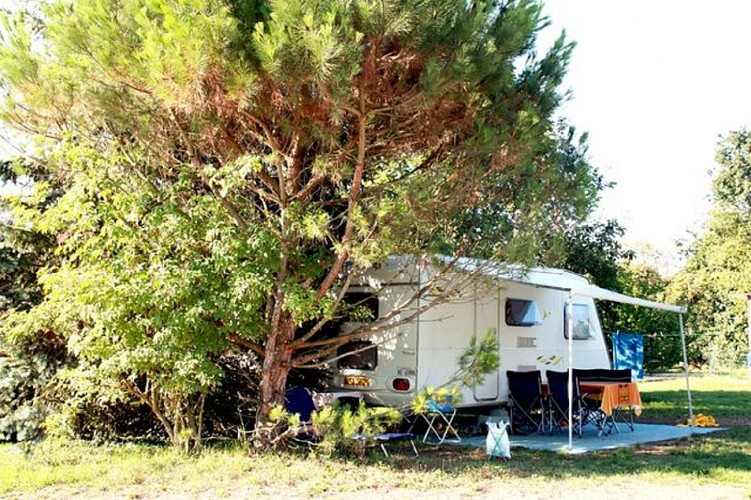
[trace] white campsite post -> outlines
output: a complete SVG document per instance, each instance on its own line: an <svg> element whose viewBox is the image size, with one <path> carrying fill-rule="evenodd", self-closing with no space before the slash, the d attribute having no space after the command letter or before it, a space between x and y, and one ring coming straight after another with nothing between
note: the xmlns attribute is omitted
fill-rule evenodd
<svg viewBox="0 0 751 500"><path fill-rule="evenodd" d="M748 335L748 349L749 349L747 357L747 362L748 376L751 380L751 293L748 294L746 294L747 306L747 313Z"/></svg>

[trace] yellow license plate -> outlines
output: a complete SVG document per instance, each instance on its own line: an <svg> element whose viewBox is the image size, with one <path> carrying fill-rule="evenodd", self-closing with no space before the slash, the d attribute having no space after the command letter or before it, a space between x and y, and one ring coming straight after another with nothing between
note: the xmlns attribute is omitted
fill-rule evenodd
<svg viewBox="0 0 751 500"><path fill-rule="evenodd" d="M344 376L343 381L343 385L347 386L360 387L369 387L372 381L369 377L361 376Z"/></svg>

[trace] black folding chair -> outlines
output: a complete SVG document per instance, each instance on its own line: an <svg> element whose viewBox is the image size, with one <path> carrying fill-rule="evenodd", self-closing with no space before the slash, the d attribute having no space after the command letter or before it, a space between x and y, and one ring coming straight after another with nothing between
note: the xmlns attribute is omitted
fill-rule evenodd
<svg viewBox="0 0 751 500"><path fill-rule="evenodd" d="M579 389L580 398L582 405L587 410L588 420L595 424L600 435L607 435L613 430L619 432L616 421L623 421L633 432L633 418L630 408L616 408L609 417L601 410L602 400L601 392L592 393L581 390L582 384L589 382L631 382L631 371L627 369L623 370L603 369L574 369L573 373L576 385Z"/></svg>
<svg viewBox="0 0 751 500"><path fill-rule="evenodd" d="M592 412L596 411L601 406L601 392L589 392L581 389L580 383L593 382L605 382L610 381L610 377L612 376L613 370L604 368L586 369L574 368L573 373L574 381L579 390L579 396L583 405L587 407Z"/></svg>
<svg viewBox="0 0 751 500"><path fill-rule="evenodd" d="M625 382L632 383L632 373L631 369L613 369L615 370L610 370L611 374L610 376L614 381L621 382Z"/></svg>
<svg viewBox="0 0 751 500"><path fill-rule="evenodd" d="M557 428L561 429L564 425L572 425L577 437L582 437L582 427L592 421L601 431L602 420L597 412L602 413L598 407L587 405L581 393L575 370L571 397L572 405L572 422L568 422L568 412L569 400L568 381L569 377L568 372L562 372L547 370L546 375L549 390L548 403L548 419L550 423L550 434Z"/></svg>
<svg viewBox="0 0 751 500"><path fill-rule="evenodd" d="M524 428L531 432L544 433L545 409L542 387L541 372L536 370L527 372L507 371L509 386L509 403L511 426L512 433L521 432Z"/></svg>
<svg viewBox="0 0 751 500"><path fill-rule="evenodd" d="M617 422L624 423L632 432L634 431L633 416L632 410L630 406L620 407L615 408L612 415L606 418L606 422L609 428L613 429L617 432L619 432ZM615 369L610 371L609 369L601 381L611 382L632 383L632 373L630 369Z"/></svg>
<svg viewBox="0 0 751 500"><path fill-rule="evenodd" d="M607 368L590 368L586 369L580 368L574 368L573 372L575 377L580 379L584 381L603 381L609 379L613 374L614 370Z"/></svg>

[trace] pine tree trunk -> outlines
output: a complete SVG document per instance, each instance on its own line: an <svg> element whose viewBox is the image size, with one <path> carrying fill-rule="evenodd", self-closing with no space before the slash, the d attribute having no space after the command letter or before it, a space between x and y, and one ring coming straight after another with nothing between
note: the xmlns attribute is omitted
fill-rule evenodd
<svg viewBox="0 0 751 500"><path fill-rule="evenodd" d="M292 350L290 344L294 337L295 327L294 323L289 317L285 317L268 339L263 365L261 385L261 399L257 414L257 428L267 423L270 410L277 405L283 405L287 379L291 365Z"/></svg>

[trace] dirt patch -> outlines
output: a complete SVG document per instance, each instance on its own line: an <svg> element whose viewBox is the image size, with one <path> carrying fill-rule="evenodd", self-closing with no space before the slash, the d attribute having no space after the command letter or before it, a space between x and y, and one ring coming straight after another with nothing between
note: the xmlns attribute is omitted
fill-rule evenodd
<svg viewBox="0 0 751 500"><path fill-rule="evenodd" d="M751 417L747 416L740 417L721 417L715 419L720 426L724 427L747 426L751 426Z"/></svg>
<svg viewBox="0 0 751 500"><path fill-rule="evenodd" d="M633 452L637 455L647 455L658 456L674 454L677 451L685 451L691 446L691 442L686 439L677 440L668 442L652 443L653 444L648 443L639 445Z"/></svg>
<svg viewBox="0 0 751 500"><path fill-rule="evenodd" d="M439 489L407 487L375 487L355 492L309 493L292 492L287 498L325 498L346 500L354 497L370 500L387 498L412 500L416 498L469 498L494 499L508 497L524 500L547 500L553 496L560 500L579 500L586 498L620 497L634 493L635 486L631 478L612 478L609 482L594 484L561 482L552 478L541 481L528 479L523 482L511 481L501 478L480 480L463 486L454 485ZM34 493L35 498L54 499L61 498L84 499L136 498L168 500L188 498L227 498L231 499L260 498L279 498L281 492L277 489L252 487L238 482L225 484L218 488L209 485L200 491L163 490L157 492L152 488L136 485L111 489L82 488L61 486L45 488ZM682 500L693 498L736 500L748 499L747 493L741 488L723 485L701 484L677 484L673 482L660 481L653 483L639 483L638 488L639 497L655 497L664 500ZM7 498L22 499L28 496L11 494Z"/></svg>

